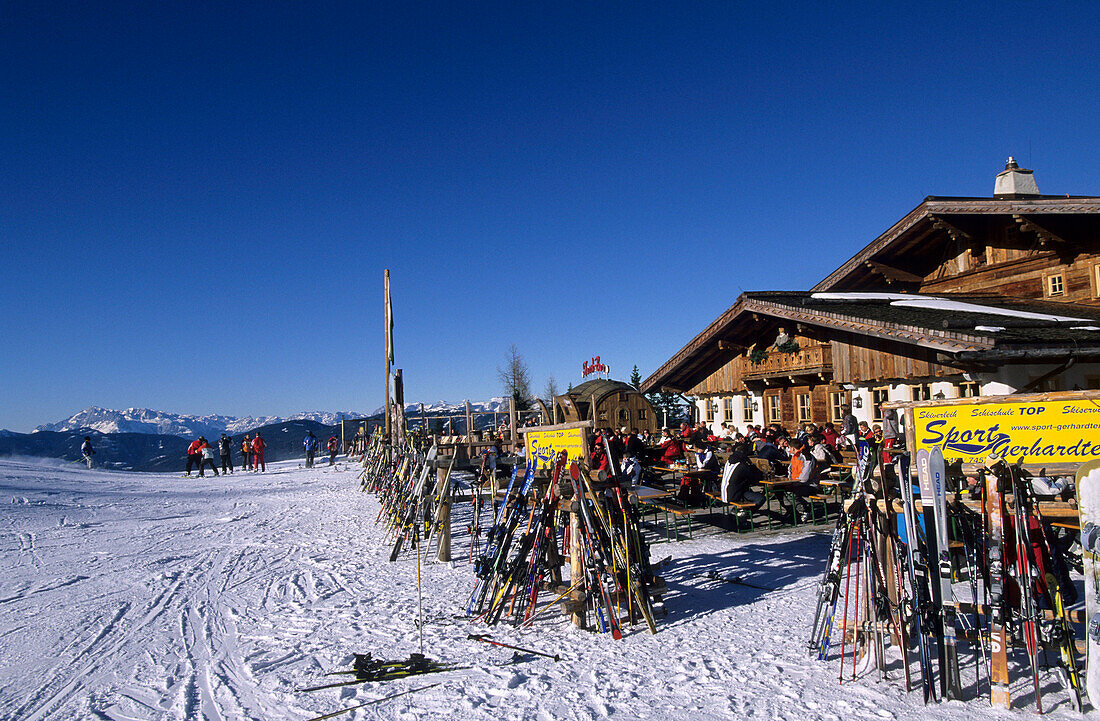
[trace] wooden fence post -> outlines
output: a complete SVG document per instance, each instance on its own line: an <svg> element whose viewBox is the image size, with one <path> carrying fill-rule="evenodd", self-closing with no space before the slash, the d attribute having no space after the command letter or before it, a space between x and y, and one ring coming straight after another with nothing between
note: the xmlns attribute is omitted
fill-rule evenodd
<svg viewBox="0 0 1100 721"><path fill-rule="evenodd" d="M443 562L451 562L451 517L450 466L445 468L440 465L437 469L437 478L436 493L441 505L438 518L440 537L438 545L437 560Z"/></svg>

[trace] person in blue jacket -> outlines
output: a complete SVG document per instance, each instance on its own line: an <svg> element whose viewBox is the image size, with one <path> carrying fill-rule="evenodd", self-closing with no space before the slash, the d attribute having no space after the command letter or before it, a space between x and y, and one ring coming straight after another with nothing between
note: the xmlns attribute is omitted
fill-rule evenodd
<svg viewBox="0 0 1100 721"><path fill-rule="evenodd" d="M319 444L318 440L312 431L308 431L303 443L306 454L306 467L311 469L314 465L314 459Z"/></svg>

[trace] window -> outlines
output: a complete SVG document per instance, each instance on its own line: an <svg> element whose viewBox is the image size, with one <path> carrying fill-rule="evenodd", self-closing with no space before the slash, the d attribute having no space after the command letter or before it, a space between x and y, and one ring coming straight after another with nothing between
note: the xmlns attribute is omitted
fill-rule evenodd
<svg viewBox="0 0 1100 721"><path fill-rule="evenodd" d="M931 388L931 384L918 384L910 387L911 401L924 401L931 400L932 396Z"/></svg>
<svg viewBox="0 0 1100 721"><path fill-rule="evenodd" d="M781 422L782 417L781 412L781 401L780 396L776 395L767 396L767 402L769 421L771 423L776 423Z"/></svg>
<svg viewBox="0 0 1100 721"><path fill-rule="evenodd" d="M715 419L717 411L717 404L715 401L707 399L706 404L706 413L707 421L712 423Z"/></svg>
<svg viewBox="0 0 1100 721"><path fill-rule="evenodd" d="M798 418L799 422L807 422L811 420L811 398L809 393L805 393L796 395Z"/></svg>
<svg viewBox="0 0 1100 721"><path fill-rule="evenodd" d="M748 424L753 422L753 399L751 395L746 395L742 397L742 415L744 423Z"/></svg>
<svg viewBox="0 0 1100 721"><path fill-rule="evenodd" d="M1055 392L1064 390L1064 385L1062 375L1056 375L1056 376L1045 379L1037 384L1032 390L1034 392Z"/></svg>
<svg viewBox="0 0 1100 721"><path fill-rule="evenodd" d="M647 410L644 408L638 408L637 411L637 420L642 421L647 421Z"/></svg>
<svg viewBox="0 0 1100 721"><path fill-rule="evenodd" d="M981 395L980 390L980 384L976 382L965 382L957 384L957 397L963 398L970 397L978 397Z"/></svg>
<svg viewBox="0 0 1100 721"><path fill-rule="evenodd" d="M1064 276L1060 273L1047 276L1046 281L1047 296L1060 296L1064 295Z"/></svg>
<svg viewBox="0 0 1100 721"><path fill-rule="evenodd" d="M727 397L723 399L723 420L727 422L733 422L733 417L734 401L732 397Z"/></svg>
<svg viewBox="0 0 1100 721"><path fill-rule="evenodd" d="M872 390L872 418L873 422L881 422L883 413L882 404L889 400L889 387L880 387Z"/></svg>
<svg viewBox="0 0 1100 721"><path fill-rule="evenodd" d="M844 416L843 407L846 403L846 393L842 392L830 392L830 399L831 420L837 423L841 422Z"/></svg>

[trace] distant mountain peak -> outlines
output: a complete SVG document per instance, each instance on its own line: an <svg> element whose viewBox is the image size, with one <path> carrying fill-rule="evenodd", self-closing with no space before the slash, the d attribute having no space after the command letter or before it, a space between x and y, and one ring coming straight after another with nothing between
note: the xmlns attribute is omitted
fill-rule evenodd
<svg viewBox="0 0 1100 721"><path fill-rule="evenodd" d="M216 437L222 433L236 435L262 426L298 420L308 420L329 426L336 425L342 417L349 419L362 418L365 414L354 412L305 411L286 416L237 417L212 414L200 416L165 412L146 408L108 409L93 405L59 422L40 425L34 431L68 432L85 429L105 434L118 433L137 433L191 437L199 436ZM456 403L441 401L423 404L427 415L461 415L465 410L466 400ZM494 397L487 401L469 402L474 412L501 412L505 410L505 397ZM421 403L406 403L405 412L410 419L419 416ZM380 416L383 410L380 406L370 417Z"/></svg>

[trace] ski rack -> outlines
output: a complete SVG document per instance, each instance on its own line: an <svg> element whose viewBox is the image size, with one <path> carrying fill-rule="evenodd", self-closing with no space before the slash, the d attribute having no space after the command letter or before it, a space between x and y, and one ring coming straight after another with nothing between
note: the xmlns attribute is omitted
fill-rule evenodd
<svg viewBox="0 0 1100 721"><path fill-rule="evenodd" d="M910 453L917 446L910 414L905 447L876 448L878 478L864 479L853 499L846 502L830 544L809 642L810 655L826 660L839 660L841 683L864 676L886 677L886 653L901 656L907 690L921 688L925 703L984 695L995 708L1011 708L1010 688L1028 687L1031 706L1041 714L1051 697L1068 698L1070 705L1082 712L1088 702L1082 668L1087 614L1074 609L1077 593L1067 569L1080 563L1077 539L1084 513L1066 495L1057 501L1040 499L1030 479L1045 474L1042 466L992 455L963 467L943 463L938 446ZM947 402L954 406L996 402L1044 403L1086 397L1100 405L1100 394L1089 392ZM1062 686L1061 695L1052 690L1045 669L1053 669ZM1059 475L1073 475L1076 465L1051 463ZM933 405L929 403L885 404L902 410Z"/></svg>

